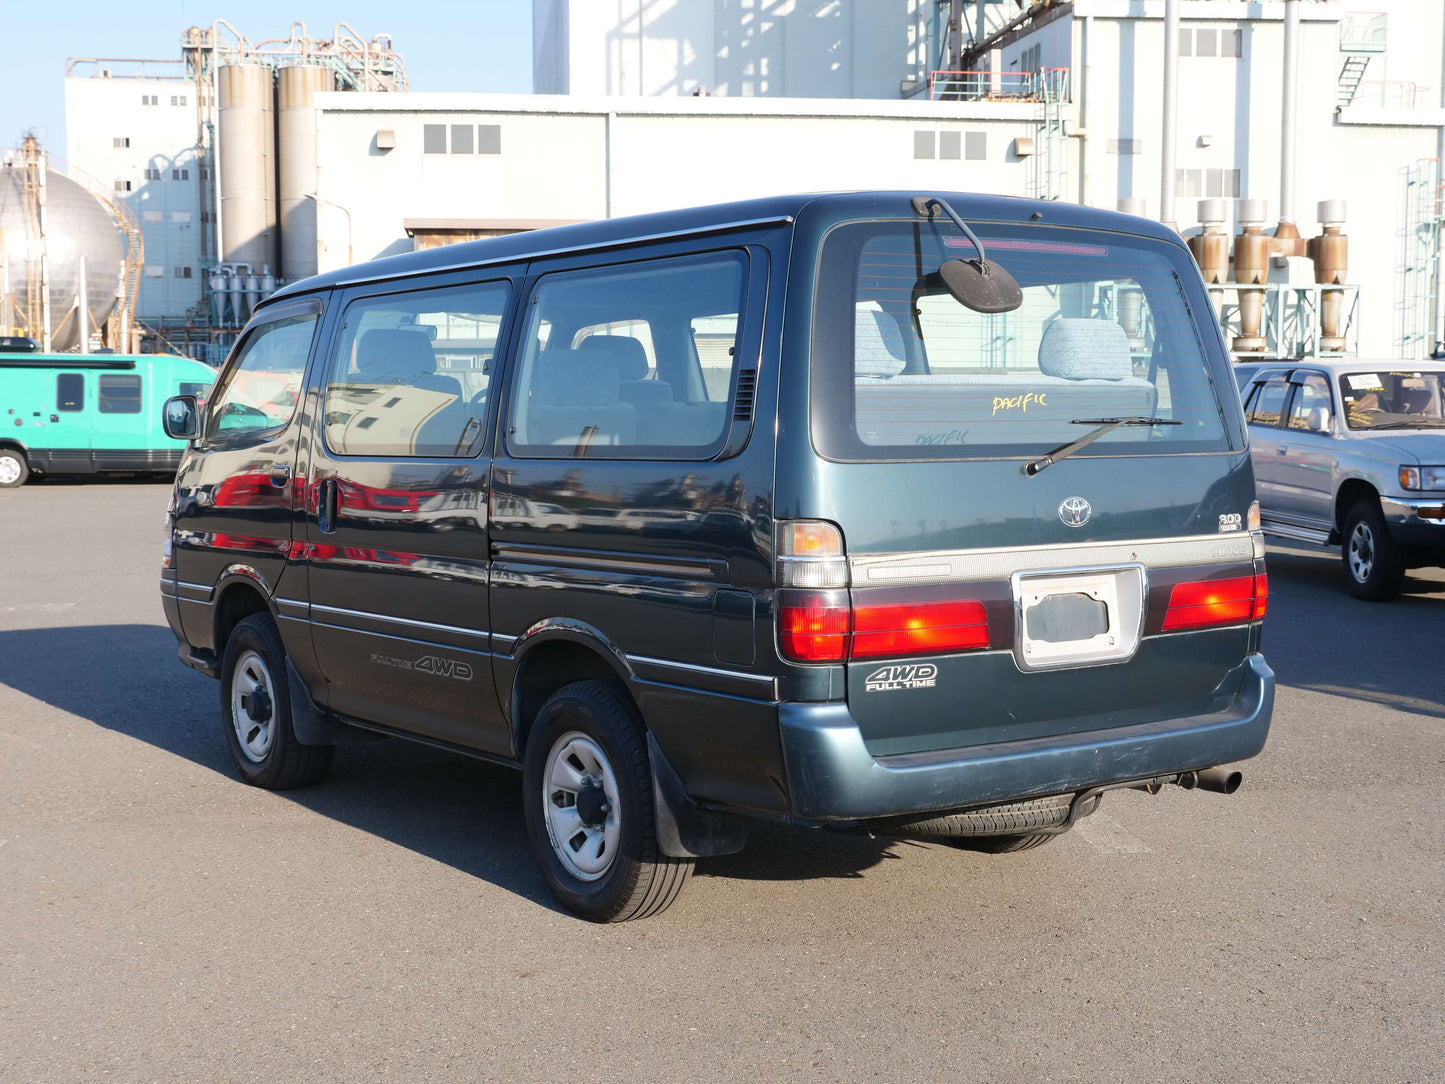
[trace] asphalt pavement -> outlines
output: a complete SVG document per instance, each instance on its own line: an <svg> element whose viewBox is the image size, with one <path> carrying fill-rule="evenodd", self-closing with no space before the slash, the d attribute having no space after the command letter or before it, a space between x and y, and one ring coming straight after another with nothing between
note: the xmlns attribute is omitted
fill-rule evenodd
<svg viewBox="0 0 1445 1084"><path fill-rule="evenodd" d="M762 826L741 855L704 861L676 906L653 921L601 927L574 919L553 905L526 850L516 773L396 740L339 749L330 779L312 790L269 794L238 781L220 728L217 684L179 664L157 595L165 484L36 484L0 494L0 1080L465 1080L632 1081L1425 1081L1441 1079L1445 1033L1445 831L1445 573L1413 572L1403 598L1387 606L1353 601L1340 587L1336 556L1301 550L1272 550L1265 652L1280 681L1272 736L1237 794L1121 792L1070 834L1031 852L990 857L929 843Z"/></svg>

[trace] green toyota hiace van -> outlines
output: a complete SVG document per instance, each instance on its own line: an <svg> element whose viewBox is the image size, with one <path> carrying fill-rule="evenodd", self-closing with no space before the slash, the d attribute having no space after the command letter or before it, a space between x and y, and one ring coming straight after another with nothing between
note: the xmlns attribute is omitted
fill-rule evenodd
<svg viewBox="0 0 1445 1084"><path fill-rule="evenodd" d="M556 228L390 257L289 285L258 307L204 406L183 395L166 404L167 431L189 440L171 506L160 589L184 662L219 679L224 734L242 778L264 788L309 785L326 774L337 745L383 733L520 768L527 830L545 883L568 908L596 921L655 915L677 896L697 859L739 850L752 818L940 837L990 851L1022 850L1061 835L1115 787L1230 789L1267 738L1275 682L1259 650L1267 587L1245 426L1206 289L1180 238L1154 222L1075 206L967 194L874 192L775 198Z"/></svg>

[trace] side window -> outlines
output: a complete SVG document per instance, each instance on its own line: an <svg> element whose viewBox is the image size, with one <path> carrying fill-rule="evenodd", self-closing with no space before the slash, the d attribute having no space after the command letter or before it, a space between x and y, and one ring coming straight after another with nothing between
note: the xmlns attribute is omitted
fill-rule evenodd
<svg viewBox="0 0 1445 1084"><path fill-rule="evenodd" d="M318 323L316 312L305 312L264 323L243 344L241 354L229 370L209 403L207 438L231 438L260 433L286 425L294 414L312 340Z"/></svg>
<svg viewBox="0 0 1445 1084"><path fill-rule="evenodd" d="M335 454L434 457L471 457L482 448L493 361L510 295L510 283L503 281L452 288L425 290L358 299L347 308L337 350L328 369L324 402L325 440Z"/></svg>
<svg viewBox="0 0 1445 1084"><path fill-rule="evenodd" d="M1271 427L1278 427L1288 386L1283 376L1268 380L1256 393L1249 417L1249 424Z"/></svg>
<svg viewBox="0 0 1445 1084"><path fill-rule="evenodd" d="M67 373L58 375L56 395L57 408L58 412L80 412L83 408L84 374Z"/></svg>
<svg viewBox="0 0 1445 1084"><path fill-rule="evenodd" d="M729 252L677 257L544 276L535 289L509 406L508 443L511 453L531 457L706 459L720 451L726 436L747 267L744 253Z"/></svg>
<svg viewBox="0 0 1445 1084"><path fill-rule="evenodd" d="M136 414L141 412L141 397L142 381L139 375L117 375L108 374L99 376L98 387L98 409L101 414Z"/></svg>
<svg viewBox="0 0 1445 1084"><path fill-rule="evenodd" d="M1293 430L1309 430L1308 418L1312 411L1322 408L1328 410L1332 407L1328 386L1324 377L1320 375L1309 375L1297 388L1290 412L1288 427Z"/></svg>
<svg viewBox="0 0 1445 1084"><path fill-rule="evenodd" d="M177 394L185 396L193 396L200 402L204 402L208 391L212 387L212 383L192 382L180 382Z"/></svg>

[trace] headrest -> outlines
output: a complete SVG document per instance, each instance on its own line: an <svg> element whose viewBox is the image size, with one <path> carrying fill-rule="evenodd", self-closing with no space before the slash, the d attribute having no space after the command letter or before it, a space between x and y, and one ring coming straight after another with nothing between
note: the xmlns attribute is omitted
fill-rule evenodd
<svg viewBox="0 0 1445 1084"><path fill-rule="evenodd" d="M533 382L534 394L538 402L547 406L597 406L617 403L619 399L618 363L610 354L600 351L550 349L536 356L536 369Z"/></svg>
<svg viewBox="0 0 1445 1084"><path fill-rule="evenodd" d="M427 335L421 331L404 329L374 329L364 333L359 340L356 354L358 371L365 372L373 370L396 376L407 376L437 371L434 351Z"/></svg>
<svg viewBox="0 0 1445 1084"><path fill-rule="evenodd" d="M650 369L644 347L638 339L631 336L609 335L592 335L582 341L578 349L586 351L605 351L616 361L620 380L646 380Z"/></svg>
<svg viewBox="0 0 1445 1084"><path fill-rule="evenodd" d="M1075 380L1123 380L1132 376L1132 364L1127 335L1119 324L1109 320L1063 317L1046 326L1040 344L1038 356L1039 368L1044 375Z"/></svg>
<svg viewBox="0 0 1445 1084"><path fill-rule="evenodd" d="M855 311L854 369L857 376L891 378L902 372L906 365L902 336L895 320L885 313L861 309Z"/></svg>

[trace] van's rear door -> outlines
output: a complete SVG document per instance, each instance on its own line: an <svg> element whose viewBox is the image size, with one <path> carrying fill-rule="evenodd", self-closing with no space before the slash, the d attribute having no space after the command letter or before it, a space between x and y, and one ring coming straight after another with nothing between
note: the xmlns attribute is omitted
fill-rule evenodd
<svg viewBox="0 0 1445 1084"><path fill-rule="evenodd" d="M977 255L948 221L870 221L837 227L823 241L812 338L811 440L824 459L803 503L809 516L838 524L849 553L851 620L846 686L850 709L875 755L985 744L1198 714L1227 706L1257 635L1263 552L1247 528L1253 485L1238 404L1204 289L1182 245L1130 234L1030 224L975 224L992 261L1007 268L1022 288L1023 304L1011 313L984 314L967 309L947 292L937 271L943 262ZM1096 433L1097 440L1059 454L1082 437Z"/></svg>

